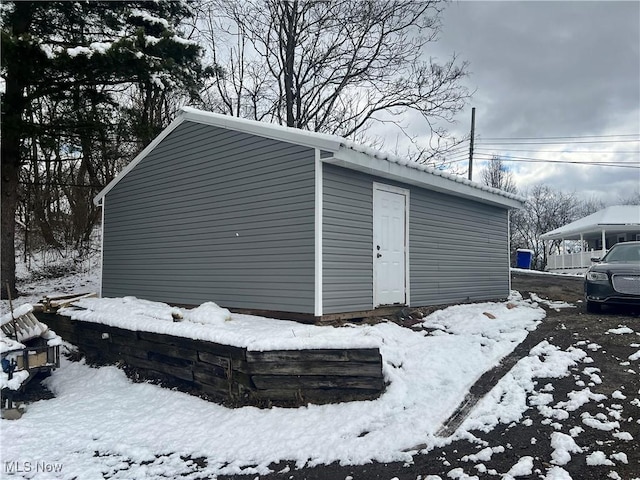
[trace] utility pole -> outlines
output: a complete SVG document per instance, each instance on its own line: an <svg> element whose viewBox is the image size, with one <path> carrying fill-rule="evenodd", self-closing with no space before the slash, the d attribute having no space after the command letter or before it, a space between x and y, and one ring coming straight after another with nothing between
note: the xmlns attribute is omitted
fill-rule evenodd
<svg viewBox="0 0 640 480"><path fill-rule="evenodd" d="M470 142L469 155L468 178L470 180L472 180L473 166L473 158L474 144L475 122L475 107L472 107L471 125Z"/></svg>

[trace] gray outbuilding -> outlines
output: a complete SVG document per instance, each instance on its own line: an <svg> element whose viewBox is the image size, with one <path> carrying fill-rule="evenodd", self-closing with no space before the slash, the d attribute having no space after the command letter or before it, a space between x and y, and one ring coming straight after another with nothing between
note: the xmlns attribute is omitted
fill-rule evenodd
<svg viewBox="0 0 640 480"><path fill-rule="evenodd" d="M311 320L354 317L385 306L420 306L508 297L510 287L509 254L509 210L522 207L523 198L403 159L382 153L337 137L187 108L94 199L103 208L102 295L110 297L131 296L180 305L196 305L210 300L236 311L272 312L278 316Z"/></svg>

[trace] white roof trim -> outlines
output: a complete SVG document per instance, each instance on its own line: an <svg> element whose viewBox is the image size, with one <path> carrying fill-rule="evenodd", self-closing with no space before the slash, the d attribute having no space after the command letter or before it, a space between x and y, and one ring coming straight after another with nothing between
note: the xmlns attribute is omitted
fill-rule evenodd
<svg viewBox="0 0 640 480"><path fill-rule="evenodd" d="M251 120L199 110L189 107L182 107L182 114L183 118L194 122L219 127L292 143L313 148L317 148L332 151L336 151L345 140L341 137L268 123Z"/></svg>
<svg viewBox="0 0 640 480"><path fill-rule="evenodd" d="M470 181L460 176L456 176L403 158L384 153L337 136L314 132L208 112L188 107L183 107L179 116L128 164L126 168L103 189L93 200L98 205L105 195L160 143L165 138L183 122L188 121L234 130L331 152L335 155L321 161L418 186L473 199L486 203L514 208L522 208L525 198Z"/></svg>

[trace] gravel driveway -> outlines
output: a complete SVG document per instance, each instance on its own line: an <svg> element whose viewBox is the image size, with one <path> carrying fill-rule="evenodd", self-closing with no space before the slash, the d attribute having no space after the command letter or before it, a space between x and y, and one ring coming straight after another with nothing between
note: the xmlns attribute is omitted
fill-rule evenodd
<svg viewBox="0 0 640 480"><path fill-rule="evenodd" d="M528 409L519 423L501 424L489 432L473 432L475 439L454 442L446 447L415 456L412 464L372 464L361 466L345 466L333 465L295 470L293 465L282 464L273 466L275 473L266 476L226 477L219 478L350 480L384 479L413 480L508 478L596 480L611 478L630 480L640 477L640 365L634 354L640 351L640 308L605 309L599 314L587 314L582 301L582 278L513 273L512 288L521 292L526 299L532 292L543 299L573 303L576 307L557 310L547 308L547 317L526 342L535 345L544 340L561 349L580 348L588 353L586 360L571 368L571 374L565 378L540 379L528 398ZM568 417L555 417L551 406L564 402L575 402L575 392L588 389L594 394L592 400L581 405L578 401ZM575 439L575 451L564 451L558 444ZM561 459L562 453L570 455L570 462ZM489 379L487 385L475 385L487 389L492 386Z"/></svg>

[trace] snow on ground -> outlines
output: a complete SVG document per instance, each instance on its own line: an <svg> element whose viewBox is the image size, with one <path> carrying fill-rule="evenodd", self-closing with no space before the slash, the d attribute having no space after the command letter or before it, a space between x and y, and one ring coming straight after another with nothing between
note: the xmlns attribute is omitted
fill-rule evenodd
<svg viewBox="0 0 640 480"><path fill-rule="evenodd" d="M481 400L453 437L442 439L434 433L460 403L475 380L513 350L545 316L536 301L524 300L514 291L509 302L457 305L426 316L418 332L389 323L354 327L315 327L233 314L208 304L190 311L130 298L110 300L82 300L86 310L73 312L89 320L112 324L119 320L108 314L110 309L125 309L131 316L130 328L161 328L164 333L209 338L258 349L281 348L311 348L342 340L342 346L378 346L382 354L384 376L390 385L378 400L286 409L227 408L189 395L147 383L133 383L115 366L95 368L63 358L61 367L46 381L56 398L31 403L20 421L1 420L2 442L0 465L26 466L26 462L41 462L42 469L17 474L13 478L51 478L51 471L59 479L132 478L201 478L226 473L267 473L271 464L293 459L297 467L331 463L360 464L371 462L410 461L419 448L426 451L458 439L474 440L473 430L489 431L499 423L521 422L529 427L533 423L522 415L533 406L554 426L587 402L600 402L605 396L593 393L586 384L568 395L566 401L554 401L552 384L536 390L536 379L565 377L579 364L592 362L586 351L575 346L563 351L545 340L536 346ZM587 429L598 429L632 445L635 437L621 428L614 406L605 414L581 415L582 425L552 435L553 464L542 473L546 480L571 479L564 467L576 452L589 451L588 464L608 466L627 462L626 454L620 451L609 456L582 443L580 436ZM38 300L45 294L65 288L67 293L97 290L96 272L85 272L67 280L24 284L33 294L16 302L17 306ZM476 454L465 457L478 472L509 479L532 475L532 456L521 456L505 473L488 470L483 464L506 449L501 445L483 445ZM455 467L448 473L448 478L476 478ZM589 366L582 371L595 381L598 369ZM618 389L610 396L621 403L626 397ZM625 329L610 334L632 334ZM174 323L172 313L183 318ZM259 324L260 334L251 331Z"/></svg>
<svg viewBox="0 0 640 480"><path fill-rule="evenodd" d="M550 308L555 309L553 310L558 311L563 308L575 308L575 305L570 304L566 302L558 301L553 301L540 298L537 294L531 292L530 297L534 302L546 305Z"/></svg>
<svg viewBox="0 0 640 480"><path fill-rule="evenodd" d="M100 292L100 257L96 252L82 260L75 260L71 252L66 252L64 257L53 251L33 253L29 260L30 266L28 270L23 261L16 261L16 267L17 287L21 294L19 298L14 300L13 304L14 308L24 304L36 304L46 295L51 294L63 295L77 293ZM2 300L0 304L0 314L10 313L9 302Z"/></svg>
<svg viewBox="0 0 640 480"><path fill-rule="evenodd" d="M112 478L138 478L163 474L170 477L195 475L190 459L205 457L208 465L196 474L213 476L222 473L265 473L272 462L295 460L298 466L332 463L359 464L370 462L410 461L417 447L452 441L435 438L435 433L445 419L454 411L474 381L514 349L544 316L544 311L515 292L508 303L488 303L454 306L424 318L425 331L414 331L389 322L366 326L326 327L302 325L222 312L212 324L201 323L203 311L183 310L135 299L103 300L83 300L84 313L94 321L115 322L114 318L100 309L131 303L134 328L150 325L150 318L163 329L218 341L243 342L253 349L322 347L343 339L341 345L376 345L382 352L384 377L390 384L378 400L286 409L228 408L150 384L134 384L116 367L91 368L80 362L63 361L62 367L46 381L56 398L31 404L20 421L3 425L2 463L36 458L64 466L60 478L92 479L107 473ZM183 315L183 322L169 321L172 312ZM524 461L515 470L527 469ZM239 336L233 332L234 327L243 333ZM250 332L260 326L257 335Z"/></svg>

